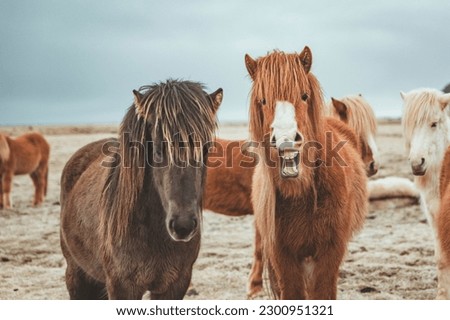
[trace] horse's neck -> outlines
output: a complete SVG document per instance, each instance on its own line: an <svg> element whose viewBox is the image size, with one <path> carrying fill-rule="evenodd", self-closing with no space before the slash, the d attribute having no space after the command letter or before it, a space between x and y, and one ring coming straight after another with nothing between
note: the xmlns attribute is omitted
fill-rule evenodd
<svg viewBox="0 0 450 320"><path fill-rule="evenodd" d="M435 164L431 165L424 176L415 177L415 183L419 190L421 195L422 203L424 207L425 212L429 221L434 223L434 218L435 218L440 206L440 194L441 172L446 150L450 143L450 129L446 133L446 139L443 150L439 150L439 155L437 159ZM449 119L447 119L447 124L449 124ZM448 125L447 128L450 128Z"/></svg>
<svg viewBox="0 0 450 320"><path fill-rule="evenodd" d="M415 178L416 185L417 185L421 196L423 209L429 221L429 222L433 222L437 212L439 210L440 200L439 192L440 188L440 171L441 165L437 165L433 170L428 169L426 174L424 176Z"/></svg>
<svg viewBox="0 0 450 320"><path fill-rule="evenodd" d="M300 170L298 178L286 179L281 179L280 174L279 167L273 168L270 169L271 176L271 180L274 184L275 189L285 198L295 198L304 196L307 192L311 191L314 181L314 176L313 169L300 164L299 167ZM314 170L318 170L321 168L317 168Z"/></svg>

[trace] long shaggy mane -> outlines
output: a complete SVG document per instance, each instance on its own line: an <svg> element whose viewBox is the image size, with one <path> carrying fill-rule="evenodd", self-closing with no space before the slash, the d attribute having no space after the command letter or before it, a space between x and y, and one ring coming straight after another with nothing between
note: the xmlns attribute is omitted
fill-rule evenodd
<svg viewBox="0 0 450 320"><path fill-rule="evenodd" d="M189 81L170 80L140 88L143 98L140 104L135 103L130 107L121 124L119 135L120 146L119 152L114 155L116 162L121 165L110 169L103 191L102 206L105 222L107 235L119 240L126 232L129 220L142 189L147 170L151 169L146 159L152 151L147 149L149 143L155 140L164 142L166 146L163 156L169 166L181 163L202 162L202 146L213 140L215 130L217 126L212 100L204 91L204 86L199 83Z"/></svg>

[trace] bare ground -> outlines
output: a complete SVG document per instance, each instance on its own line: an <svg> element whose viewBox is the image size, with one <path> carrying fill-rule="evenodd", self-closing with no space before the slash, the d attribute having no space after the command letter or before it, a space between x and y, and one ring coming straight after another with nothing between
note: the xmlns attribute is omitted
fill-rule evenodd
<svg viewBox="0 0 450 320"><path fill-rule="evenodd" d="M64 280L65 262L59 247L59 182L62 168L71 155L80 147L95 140L115 135L117 126L84 126L80 127L41 127L32 129L43 132L51 145L51 156L48 197L40 208L31 207L33 191L32 183L28 176L15 177L12 191L14 206L13 210L0 210L0 299L68 299ZM372 202L364 229L351 241L345 262L341 268L338 292L338 299L433 299L435 295L436 278L431 231L416 202L406 199ZM201 253L194 267L193 282L186 299L245 299L248 274L251 266L253 239L253 216L229 217L205 211ZM394 122L382 122L377 140L382 156L382 167L376 178L393 175L411 178L405 156L399 123ZM225 138L246 138L246 127L241 125L222 125L218 135ZM18 134L30 128L8 127L0 130ZM267 299L268 295L264 293L258 298Z"/></svg>

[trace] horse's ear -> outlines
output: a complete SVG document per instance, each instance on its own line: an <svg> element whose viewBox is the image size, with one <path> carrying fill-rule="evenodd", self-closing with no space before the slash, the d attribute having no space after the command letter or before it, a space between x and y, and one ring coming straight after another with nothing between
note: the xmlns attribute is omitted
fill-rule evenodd
<svg viewBox="0 0 450 320"><path fill-rule="evenodd" d="M400 95L403 101L404 100L405 100L406 95L407 94L402 91L400 91Z"/></svg>
<svg viewBox="0 0 450 320"><path fill-rule="evenodd" d="M214 113L217 112L218 109L222 102L223 98L223 90L221 87L214 92L209 95L213 103L213 109Z"/></svg>
<svg viewBox="0 0 450 320"><path fill-rule="evenodd" d="M137 114L141 116L145 116L145 112L143 107L142 104L143 96L139 91L135 90L133 90L134 98L134 103L136 110Z"/></svg>
<svg viewBox="0 0 450 320"><path fill-rule="evenodd" d="M446 107L446 106L450 104L450 93L446 93L448 94L443 94L439 97L439 101L441 105L443 111Z"/></svg>
<svg viewBox="0 0 450 320"><path fill-rule="evenodd" d="M347 114L347 107L342 101L332 98L331 97L332 103L337 113L342 121L347 122L348 119Z"/></svg>
<svg viewBox="0 0 450 320"><path fill-rule="evenodd" d="M247 54L245 56L245 64L248 72L251 78L252 78L254 81L257 68L257 62Z"/></svg>
<svg viewBox="0 0 450 320"><path fill-rule="evenodd" d="M305 72L308 74L310 71L312 64L312 53L309 47L307 46L305 46L305 47L299 56L300 60L301 63L304 68Z"/></svg>

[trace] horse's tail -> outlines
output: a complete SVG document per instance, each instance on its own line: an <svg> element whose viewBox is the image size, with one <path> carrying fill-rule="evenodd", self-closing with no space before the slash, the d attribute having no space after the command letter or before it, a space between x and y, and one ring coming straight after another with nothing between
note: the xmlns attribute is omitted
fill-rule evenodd
<svg viewBox="0 0 450 320"><path fill-rule="evenodd" d="M10 155L10 148L7 140L5 136L1 134L0 135L0 161L6 161L9 159Z"/></svg>
<svg viewBox="0 0 450 320"><path fill-rule="evenodd" d="M388 177L375 180L370 180L368 183L369 200L379 200L393 198L419 198L420 194L414 183L408 179L399 177Z"/></svg>

